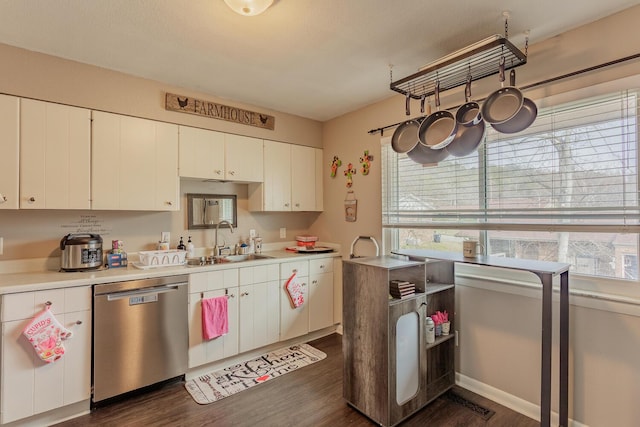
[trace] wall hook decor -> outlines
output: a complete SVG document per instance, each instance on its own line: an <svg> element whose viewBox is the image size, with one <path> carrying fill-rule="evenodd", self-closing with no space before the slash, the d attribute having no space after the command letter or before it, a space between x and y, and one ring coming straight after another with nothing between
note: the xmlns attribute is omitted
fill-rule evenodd
<svg viewBox="0 0 640 427"><path fill-rule="evenodd" d="M344 174L347 178L347 185L346 183L347 188L351 188L353 184L353 176L356 172L356 169L354 168L352 163L349 163L346 170L345 169Z"/></svg>
<svg viewBox="0 0 640 427"><path fill-rule="evenodd" d="M342 165L342 161L340 160L338 156L334 156L333 159L331 166L331 177L335 177L337 172L337 169Z"/></svg>
<svg viewBox="0 0 640 427"><path fill-rule="evenodd" d="M373 161L373 155L370 155L368 150L364 150L364 155L360 158L360 162L362 166L361 171L362 175L368 175L370 170L370 162Z"/></svg>

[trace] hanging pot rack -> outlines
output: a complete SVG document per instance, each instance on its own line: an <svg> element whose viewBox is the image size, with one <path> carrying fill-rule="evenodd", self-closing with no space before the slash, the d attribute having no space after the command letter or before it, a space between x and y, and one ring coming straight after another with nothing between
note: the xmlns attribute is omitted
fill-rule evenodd
<svg viewBox="0 0 640 427"><path fill-rule="evenodd" d="M420 99L424 96L428 97L435 94L436 82L439 82L439 88L441 92L466 84L468 77L473 81L498 73L501 58L505 58L505 69L508 70L526 64L527 60L527 55L521 51L506 38L500 35L494 35L444 57L421 68L418 72L397 81L390 83L390 89L414 99Z"/></svg>
<svg viewBox="0 0 640 427"><path fill-rule="evenodd" d="M640 53L636 53L628 56L589 67L564 74L546 79L524 86L520 87L521 90L525 90L541 86L568 78L574 77L586 73L607 67L619 64L633 60L640 59ZM378 128L369 130L368 133L373 134L379 133L383 134L385 130L397 127L399 125L405 122L406 120L389 125ZM485 99L477 99L476 101L480 102ZM410 97L414 98L413 93ZM453 110L458 107L452 107ZM421 94L417 97L420 98Z"/></svg>

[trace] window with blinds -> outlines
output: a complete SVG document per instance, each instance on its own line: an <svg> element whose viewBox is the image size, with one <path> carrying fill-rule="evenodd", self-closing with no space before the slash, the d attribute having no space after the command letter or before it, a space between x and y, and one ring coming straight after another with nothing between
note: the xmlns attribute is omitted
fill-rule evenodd
<svg viewBox="0 0 640 427"><path fill-rule="evenodd" d="M387 143L382 146L382 219L384 228L395 230L393 247L455 250L466 237L480 238L490 255L569 262L574 272L630 279L637 277L638 235L640 228L640 207L638 197L638 91L625 91L540 109L533 125L519 134L500 134L489 126L485 138L478 151L465 157L449 157L436 165L422 165L415 163L404 154L396 154Z"/></svg>

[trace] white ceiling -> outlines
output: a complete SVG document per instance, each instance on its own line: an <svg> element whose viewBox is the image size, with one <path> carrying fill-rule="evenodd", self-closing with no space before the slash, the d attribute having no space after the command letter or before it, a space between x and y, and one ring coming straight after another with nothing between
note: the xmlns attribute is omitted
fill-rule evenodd
<svg viewBox="0 0 640 427"><path fill-rule="evenodd" d="M0 42L146 78L224 98L322 121L338 116L391 96L389 64L393 64L393 80L413 74L418 68L447 54L494 34L504 35L503 11L510 11L508 35L512 42L523 50L525 30L530 30L530 43L535 43L640 3L629 0L533 0L529 1L487 0L453 0L441 2L422 0L277 0L264 14L254 17L243 17L231 11L222 0L1 0L0 5Z"/></svg>

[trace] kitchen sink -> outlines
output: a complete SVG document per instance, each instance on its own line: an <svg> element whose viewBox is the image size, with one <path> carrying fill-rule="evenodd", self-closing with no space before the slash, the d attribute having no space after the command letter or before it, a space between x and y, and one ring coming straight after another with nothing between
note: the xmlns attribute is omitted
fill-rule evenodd
<svg viewBox="0 0 640 427"><path fill-rule="evenodd" d="M230 255L218 258L219 259L224 261L221 262L239 262L255 260L270 259L274 257L258 254L243 254L241 255Z"/></svg>

